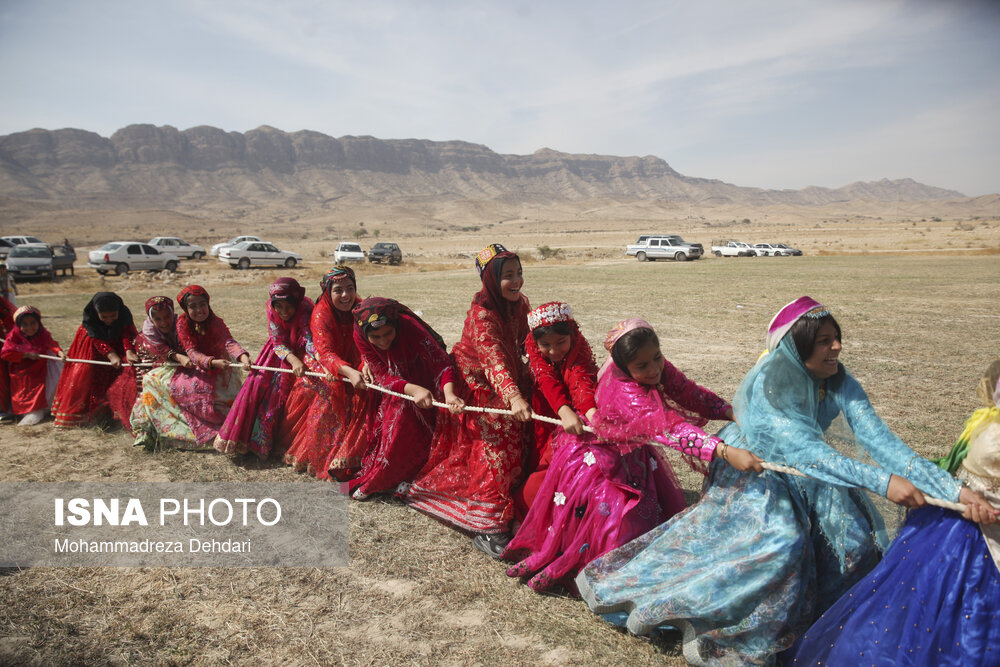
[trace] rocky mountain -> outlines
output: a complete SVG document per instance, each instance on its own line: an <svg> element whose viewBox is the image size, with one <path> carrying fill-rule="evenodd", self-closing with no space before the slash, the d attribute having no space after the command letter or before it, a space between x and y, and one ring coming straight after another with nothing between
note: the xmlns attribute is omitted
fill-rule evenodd
<svg viewBox="0 0 1000 667"><path fill-rule="evenodd" d="M171 126L131 125L115 132L109 139L80 129L35 130L0 136L0 196L71 206L125 206L214 209L282 204L289 208L308 209L342 197L387 202L433 197L551 202L609 198L665 200L710 206L728 204L762 205L775 204L818 205L861 199L884 201L911 201L964 198L961 193L924 185L909 179L852 184L838 189L769 190L741 187L719 181L681 175L660 158L577 155L542 149L531 155L501 155L481 145L459 141L383 140L368 136L336 138L312 131L286 132L266 126L241 134L203 125L181 131Z"/></svg>

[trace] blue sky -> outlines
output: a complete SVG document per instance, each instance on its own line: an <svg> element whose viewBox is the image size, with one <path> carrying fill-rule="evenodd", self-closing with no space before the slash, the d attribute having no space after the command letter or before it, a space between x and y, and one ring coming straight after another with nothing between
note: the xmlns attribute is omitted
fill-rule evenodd
<svg viewBox="0 0 1000 667"><path fill-rule="evenodd" d="M500 153L529 154L542 147L573 153L659 156L683 174L766 188L839 187L855 181L907 177L974 196L1000 191L1000 2L994 0L734 1L533 1L433 0L342 2L334 0L0 0L0 135L35 128L83 128L106 136L132 122L186 127L209 125L242 132L267 124L288 131L311 129L337 137L346 135L466 141L483 144Z"/></svg>

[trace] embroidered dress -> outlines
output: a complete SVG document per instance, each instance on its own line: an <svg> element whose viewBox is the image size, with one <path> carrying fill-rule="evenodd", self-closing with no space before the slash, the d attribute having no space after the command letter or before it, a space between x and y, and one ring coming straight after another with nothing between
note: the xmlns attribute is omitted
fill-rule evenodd
<svg viewBox="0 0 1000 667"><path fill-rule="evenodd" d="M283 454L289 443L284 440L280 424L284 415L284 405L296 381L307 381L309 378L295 378L292 374L270 371L252 370L243 385L219 433L214 446L218 451L228 454L253 453L263 460L267 459L275 445ZM312 347L309 326L313 302L304 296L305 290L293 278L280 278L269 287L269 299L266 307L269 337L253 365L268 367L291 368L285 359L291 353L305 362L308 347ZM274 309L273 302L283 298L296 306L291 321L285 322Z"/></svg>
<svg viewBox="0 0 1000 667"><path fill-rule="evenodd" d="M368 436L365 426L369 404L377 410L379 393L372 391L358 391L339 376L339 369L345 365L360 371L362 357L354 341L354 318L349 310L341 311L334 304L329 291L334 285L349 282L356 289L354 273L350 268L338 266L329 271L321 283L322 293L313 310L310 323L317 372L332 374L337 378L331 382L313 377L312 391L294 389L288 403L289 411L304 412L285 457L285 462L297 470L315 474L317 478L346 481L357 474L368 448ZM356 295L351 308L360 302Z"/></svg>
<svg viewBox="0 0 1000 667"><path fill-rule="evenodd" d="M29 353L51 355L58 355L62 350L41 322L41 314L35 307L23 306L16 311L13 319L17 322L25 315L35 316L39 324L38 331L31 337L26 336L16 323L3 342L0 357L7 365L10 381L10 394L11 410L14 414L21 415L48 409L54 396L62 366L62 361L39 359L25 359L24 355Z"/></svg>
<svg viewBox="0 0 1000 667"><path fill-rule="evenodd" d="M130 311L116 294L108 292L98 292L84 309L83 323L78 329L67 353L68 358L77 359L107 361L109 354L116 353L124 362L126 351L134 349L134 339L137 334ZM107 392L122 370L106 365L98 365L83 363L67 363L61 375L52 404L52 411L57 429L85 425L108 414L111 408ZM118 311L118 318L109 325L102 324L98 312Z"/></svg>
<svg viewBox="0 0 1000 667"><path fill-rule="evenodd" d="M456 416L441 417L427 463L409 488L400 489L401 497L411 506L463 529L477 533L496 534L507 532L514 515L512 490L524 480L523 457L530 440L529 426L509 416L468 411ZM506 301L500 291L500 275L505 261L518 261L515 254L504 251L492 256L481 273L484 287L475 297L466 317L461 338L451 352L464 386L461 396L467 405L508 410L512 399L519 395L530 401L531 377L521 358L521 345L528 333L526 316L531 307L522 293L516 302Z"/></svg>
<svg viewBox="0 0 1000 667"><path fill-rule="evenodd" d="M647 532L685 508L684 496L670 464L650 441L660 442L699 462L712 460L718 440L700 429L710 419L724 420L730 406L718 396L691 381L665 360L659 386L647 386L636 382L612 363L605 365L597 387L597 409L592 425L597 433L574 436L561 431L552 441L555 453L535 503L503 555L504 559L521 561L507 570L508 576L529 576L528 586L541 592L558 583L574 589L572 580L589 561Z"/></svg>
<svg viewBox="0 0 1000 667"><path fill-rule="evenodd" d="M370 298L361 302L353 311L358 325L355 330L355 343L374 376L376 384L401 394L407 384L414 384L430 390L438 401L443 401L444 385L454 382L455 374L452 363L439 336L411 310L390 299ZM348 484L352 493L357 490L366 495L395 489L399 484L410 481L426 462L439 411L436 407L421 409L412 401L392 395L384 395L376 409L368 413L367 428L371 447L363 462L359 476ZM365 336L374 325L375 331L391 325L397 331L390 347L385 351L370 343Z"/></svg>
<svg viewBox="0 0 1000 667"><path fill-rule="evenodd" d="M928 506L912 512L880 564L827 610L784 657L787 665L818 665L861 664L989 667L1000 663L1000 525L975 525L954 511ZM975 412L962 434L950 459L958 468L958 476L995 506L1000 504L1000 360L987 370L988 383L979 391L987 406Z"/></svg>
<svg viewBox="0 0 1000 667"><path fill-rule="evenodd" d="M827 602L836 599L877 564L885 538L880 518L861 488L885 495L891 473L902 476L933 496L956 501L960 485L943 471L908 449L877 416L860 385L841 365L836 375L821 382L807 370L790 335L784 335L743 379L734 402L736 420L718 434L726 443L748 449L766 461L792 466L811 476L807 479L774 472L741 472L720 461L713 461L702 500L657 528L588 564L575 580L581 595L595 613L626 612L628 631L643 635L664 624L682 628L684 657L693 664L774 664L776 654L789 647L817 616ZM827 443L858 443L878 464L863 463L844 455ZM793 322L810 310L799 299L778 314Z"/></svg>
<svg viewBox="0 0 1000 667"><path fill-rule="evenodd" d="M170 380L170 390L166 397L161 391L156 394L156 406L151 406L148 411L157 427L157 432L169 443L191 443L183 436L184 430L177 421L184 422L192 433L195 445L185 444L183 448L210 448L240 388L241 382L239 372L234 366L216 370L210 366L215 358L235 360L248 353L233 337L222 319L211 311L204 322L194 322L184 311L177 318L177 336L182 348L193 364L193 368L176 368ZM176 299L183 309L186 299L192 296L202 296L208 299L208 294L201 286L191 285L183 289Z"/></svg>
<svg viewBox="0 0 1000 667"><path fill-rule="evenodd" d="M582 416L595 407L595 395L597 379L597 367L589 344L580 332L569 305L561 302L550 302L536 308L529 313L529 326L532 331L538 327L550 327L562 321L570 329L571 345L565 357L554 363L542 354L532 333L526 337L524 344L534 382L532 396L532 411L539 415L556 418L561 407L568 405ZM560 428L551 423L535 420L533 424L533 447L529 450L525 467L527 475L524 483L514 491L515 510L518 518L523 519L532 503L545 476L552 458L551 438Z"/></svg>

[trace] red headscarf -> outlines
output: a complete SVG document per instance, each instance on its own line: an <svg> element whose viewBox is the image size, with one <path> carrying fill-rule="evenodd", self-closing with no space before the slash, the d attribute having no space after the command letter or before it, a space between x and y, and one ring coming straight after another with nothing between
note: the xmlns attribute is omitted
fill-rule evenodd
<svg viewBox="0 0 1000 667"><path fill-rule="evenodd" d="M481 252L477 258L477 268L479 269L483 287L474 297L473 302L486 309L495 311L505 320L514 316L521 304L521 299L517 302L511 302L503 297L500 285L500 280L506 260L515 260L520 264L519 256L507 250L500 244L491 244Z"/></svg>
<svg viewBox="0 0 1000 667"><path fill-rule="evenodd" d="M533 309L528 315L529 326L533 329L542 326L551 326L559 322L566 322L571 330L571 347L560 363L558 367L543 355L533 335L529 332L524 342L531 369L540 387L557 387L563 383L570 390L569 401L578 411L585 412L593 406L594 386L596 382L597 366L593 353L586 339L580 332L568 304L561 302L550 302Z"/></svg>
<svg viewBox="0 0 1000 667"><path fill-rule="evenodd" d="M209 294L203 287L196 285L188 285L179 292L177 299L183 310L177 320L177 334L181 347L185 350L196 350L209 356L220 358L226 358L225 343L230 336L228 329L223 321L210 309L208 318L202 322L194 322L187 314L185 304L190 296L203 296L206 300L210 300Z"/></svg>
<svg viewBox="0 0 1000 667"><path fill-rule="evenodd" d="M305 297L305 290L294 278L284 277L276 280L268 289L269 299L266 309L267 317L270 325L269 329L275 344L281 344L294 348L300 348L299 340L308 329L311 316L314 305L312 301ZM273 304L279 300L288 300L295 308L292 318L288 321L283 320L274 309Z"/></svg>
<svg viewBox="0 0 1000 667"><path fill-rule="evenodd" d="M13 317L14 325L4 344L5 349L12 349L23 354L28 353L43 354L59 348L49 332L42 323L40 311L32 306L22 306L15 311ZM39 328L35 335L29 338L23 332L20 327L20 319L26 315L33 315L39 323Z"/></svg>

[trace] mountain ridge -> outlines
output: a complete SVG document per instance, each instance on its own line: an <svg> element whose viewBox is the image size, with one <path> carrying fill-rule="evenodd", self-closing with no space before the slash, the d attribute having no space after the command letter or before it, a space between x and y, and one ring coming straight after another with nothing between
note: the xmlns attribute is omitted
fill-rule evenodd
<svg viewBox="0 0 1000 667"><path fill-rule="evenodd" d="M0 196L78 206L160 206L205 209L281 204L291 210L310 209L344 196L381 202L403 201L414 198L496 199L549 202L610 198L657 200L713 206L727 204L765 205L784 204L815 206L861 199L885 202L966 199L962 193L904 179L855 182L836 189L812 186L799 190L772 190L739 186L714 179L684 176L659 157L570 154L542 147L530 155L499 154L480 144L457 140L389 139L349 135L337 138L310 130L287 132L265 125L241 134L203 125L183 130L167 125L136 124L122 128L107 137L81 129L31 130L0 136Z"/></svg>

